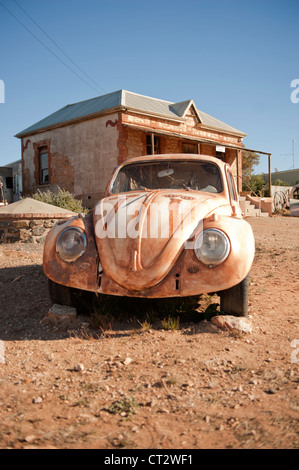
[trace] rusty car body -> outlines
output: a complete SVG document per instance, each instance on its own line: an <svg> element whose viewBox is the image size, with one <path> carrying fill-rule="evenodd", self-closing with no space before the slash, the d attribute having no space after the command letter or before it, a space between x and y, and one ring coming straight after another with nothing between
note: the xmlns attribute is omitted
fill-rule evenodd
<svg viewBox="0 0 299 470"><path fill-rule="evenodd" d="M248 316L248 299L249 273L254 257L254 239L251 227L243 217L233 176L229 165L214 157L189 154L169 154L138 157L126 161L115 169L102 198L87 217L82 215L57 223L50 231L45 242L43 266L45 273L50 280L50 293L54 302L71 304L72 291L86 291L97 294L99 298L104 294L141 298L179 298L217 292L220 297L220 308L224 313L241 316Z"/></svg>

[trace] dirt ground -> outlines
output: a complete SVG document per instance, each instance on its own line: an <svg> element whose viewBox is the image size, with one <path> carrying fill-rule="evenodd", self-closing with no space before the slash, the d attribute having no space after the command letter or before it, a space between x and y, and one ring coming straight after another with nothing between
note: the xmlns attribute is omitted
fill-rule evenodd
<svg viewBox="0 0 299 470"><path fill-rule="evenodd" d="M50 323L47 316L51 304L48 294L47 281L42 270L42 246L18 243L0 246L0 448L101 449L299 449L299 331L298 327L299 257L299 218L278 216L270 218L247 218L254 230L256 242L256 257L251 271L250 308L251 333L237 334L220 329L208 320L186 322L181 318L177 330L165 330L160 322L149 327L137 318L112 319L99 329L90 329L87 317L81 317L74 323ZM207 299L203 298L198 319L202 319Z"/></svg>

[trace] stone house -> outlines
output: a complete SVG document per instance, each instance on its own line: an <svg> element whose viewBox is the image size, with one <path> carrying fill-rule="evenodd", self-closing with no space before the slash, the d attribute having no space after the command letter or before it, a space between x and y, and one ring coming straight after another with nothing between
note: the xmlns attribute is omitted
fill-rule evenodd
<svg viewBox="0 0 299 470"><path fill-rule="evenodd" d="M147 154L188 153L196 153L215 156L231 164L239 191L241 188L240 178L242 167L241 149L242 139L247 135L198 109L192 99L176 103L149 97L124 90L120 90L96 98L68 105L39 121L16 135L21 141L23 184L23 195L28 196L37 190L54 189L58 186L69 191L82 200L87 207L92 207L102 195L114 168L128 158Z"/></svg>

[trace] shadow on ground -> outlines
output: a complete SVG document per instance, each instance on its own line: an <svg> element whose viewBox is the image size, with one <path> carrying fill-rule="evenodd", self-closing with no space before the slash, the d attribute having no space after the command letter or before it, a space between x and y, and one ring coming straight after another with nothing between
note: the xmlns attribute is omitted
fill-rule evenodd
<svg viewBox="0 0 299 470"><path fill-rule="evenodd" d="M136 334L151 329L175 330L188 323L195 324L206 318L206 310L196 311L200 304L199 298L175 299L133 299L101 295L97 301L93 300L91 311L81 309L79 319L72 323L55 323L47 321L47 315L52 303L49 296L48 287L48 280L44 273L41 265L27 265L15 267L8 267L0 270L0 339L8 341L39 340L56 340L75 335L88 338L88 334L92 334L94 337ZM86 325L92 329L92 333L87 333Z"/></svg>

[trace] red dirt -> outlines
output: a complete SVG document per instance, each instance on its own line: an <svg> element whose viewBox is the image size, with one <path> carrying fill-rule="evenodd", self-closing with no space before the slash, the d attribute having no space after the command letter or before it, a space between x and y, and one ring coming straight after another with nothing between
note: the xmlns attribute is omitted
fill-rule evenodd
<svg viewBox="0 0 299 470"><path fill-rule="evenodd" d="M298 242L299 218L278 216L270 218L257 218L247 219L253 228L256 240L256 255L251 273L250 300L250 315L253 331L247 334L235 334L219 329L209 321L186 323L181 317L179 330L165 331L159 323L148 330L135 318L126 317L122 322L115 320L98 330L89 329L87 319L82 317L72 324L53 324L45 318L51 305L48 295L47 282L42 270L42 246L25 244L0 245L0 354L4 347L4 356L0 365L0 448L131 449L185 449L244 448L293 449L299 447L299 389L298 272L299 250Z"/></svg>

